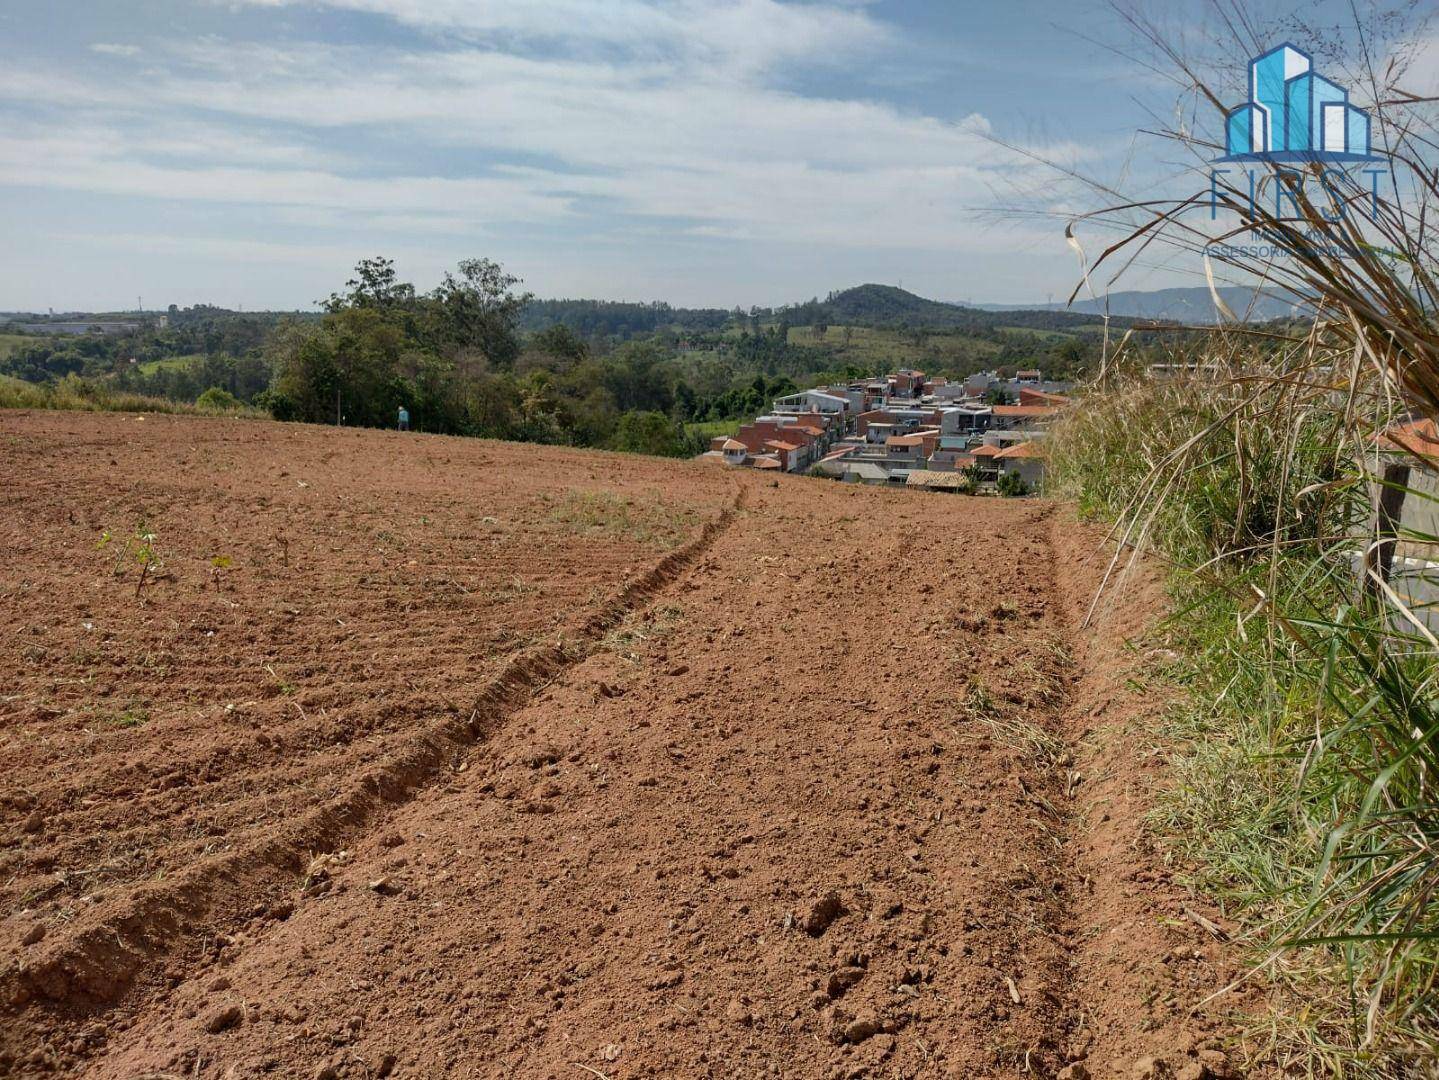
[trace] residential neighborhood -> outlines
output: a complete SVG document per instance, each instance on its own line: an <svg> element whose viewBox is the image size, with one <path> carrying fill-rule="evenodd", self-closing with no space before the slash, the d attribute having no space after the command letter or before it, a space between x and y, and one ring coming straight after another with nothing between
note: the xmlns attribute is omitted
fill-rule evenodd
<svg viewBox="0 0 1439 1080"><path fill-rule="evenodd" d="M1022 370L1009 380L985 371L958 383L911 369L901 369L885 376L804 390L775 399L769 413L741 426L734 434L715 438L704 457L730 466L823 476L847 482L975 492L995 489L1006 494L1027 494L1042 491L1044 476L1043 442L1049 422L1070 402L1068 383L1045 381L1040 370Z"/></svg>

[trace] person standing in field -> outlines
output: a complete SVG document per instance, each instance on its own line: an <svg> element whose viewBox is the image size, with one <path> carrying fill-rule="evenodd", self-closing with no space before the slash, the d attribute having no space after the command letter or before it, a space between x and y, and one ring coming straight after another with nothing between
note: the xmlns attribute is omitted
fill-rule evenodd
<svg viewBox="0 0 1439 1080"><path fill-rule="evenodd" d="M407 432L410 428L410 419L408 411L404 406L400 406L398 410L398 430Z"/></svg>

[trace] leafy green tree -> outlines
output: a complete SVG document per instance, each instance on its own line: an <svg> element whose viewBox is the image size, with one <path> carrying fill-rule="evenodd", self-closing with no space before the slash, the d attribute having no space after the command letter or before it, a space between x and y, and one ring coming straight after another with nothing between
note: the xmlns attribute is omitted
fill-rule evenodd
<svg viewBox="0 0 1439 1080"><path fill-rule="evenodd" d="M554 444L563 444L569 442L548 378L534 377L522 386L514 433L514 437L524 441Z"/></svg>
<svg viewBox="0 0 1439 1080"><path fill-rule="evenodd" d="M1014 403L1014 398L1005 387L997 386L988 387L983 396L984 403L991 405L1009 405Z"/></svg>
<svg viewBox="0 0 1439 1080"><path fill-rule="evenodd" d="M561 323L557 323L531 336L529 347L549 357L576 362L586 359L590 352L589 347L586 342L567 326Z"/></svg>
<svg viewBox="0 0 1439 1080"><path fill-rule="evenodd" d="M253 403L258 407L267 410L275 420L288 422L300 420L300 411L297 403L275 387L270 387L258 394Z"/></svg>
<svg viewBox="0 0 1439 1080"><path fill-rule="evenodd" d="M614 449L630 452L666 456L682 456L685 451L685 442L678 426L663 413L652 411L629 411L620 416L613 444Z"/></svg>
<svg viewBox="0 0 1439 1080"><path fill-rule="evenodd" d="M494 369L511 369L520 349L516 326L521 311L532 298L528 293L519 294L513 291L520 279L505 272L499 264L487 259L467 259L460 262L458 276L446 272L441 283L426 299L427 318L424 337L436 351L450 355L463 349L478 349Z"/></svg>
<svg viewBox="0 0 1439 1080"><path fill-rule="evenodd" d="M234 409L241 406L241 401L228 391L220 387L212 386L197 397L196 403L200 408L218 411Z"/></svg>
<svg viewBox="0 0 1439 1080"><path fill-rule="evenodd" d="M283 326L273 337L268 357L276 372L268 404L299 420L387 427L402 404L411 409L427 430L537 438L546 441L565 441L552 407L508 383L485 377L491 369L509 367L518 351L516 321L527 297L513 293L518 280L487 259L467 259L431 293L419 296L411 284L399 281L390 259L362 259L343 292L331 295L319 324Z"/></svg>
<svg viewBox="0 0 1439 1080"><path fill-rule="evenodd" d="M619 348L604 364L604 384L613 396L617 407L624 411L636 410L669 413L674 405L673 388L665 366L666 354L651 342L631 342Z"/></svg>
<svg viewBox="0 0 1439 1080"><path fill-rule="evenodd" d="M458 433L497 438L515 439L520 437L520 420L517 391L508 377L481 372L460 381L451 391L456 399L456 406L464 419L463 425L448 429Z"/></svg>
<svg viewBox="0 0 1439 1080"><path fill-rule="evenodd" d="M362 259L355 268L355 276L346 282L346 292L333 294L320 304L327 312L334 313L350 308L370 308L389 310L413 306L415 299L414 285L398 281L393 261L383 256L370 259Z"/></svg>
<svg viewBox="0 0 1439 1080"><path fill-rule="evenodd" d="M691 420L696 418L699 405L698 398L694 390L688 383L678 382L674 387L675 410L680 419Z"/></svg>
<svg viewBox="0 0 1439 1080"><path fill-rule="evenodd" d="M604 386L593 385L580 396L572 396L565 399L560 410L560 415L565 428L569 431L575 444L583 446L603 446L613 438L621 414L615 405L613 397Z"/></svg>

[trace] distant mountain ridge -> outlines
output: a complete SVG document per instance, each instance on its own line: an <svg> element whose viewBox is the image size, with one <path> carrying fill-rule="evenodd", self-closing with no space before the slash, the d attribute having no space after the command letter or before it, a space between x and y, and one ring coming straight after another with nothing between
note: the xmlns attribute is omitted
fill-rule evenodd
<svg viewBox="0 0 1439 1080"><path fill-rule="evenodd" d="M792 325L811 325L821 320L831 324L942 330L984 331L1007 327L1054 331L1095 324L1095 314L1051 308L1017 307L1000 311L925 298L895 286L868 283L830 294L824 301L813 301L776 310L775 314L786 319Z"/></svg>
<svg viewBox="0 0 1439 1080"><path fill-rule="evenodd" d="M1059 302L1026 304L960 303L930 299L892 285L866 283L830 293L828 297L773 307L731 308L685 308L659 301L637 302L578 299L532 299L520 313L520 328L531 333L561 323L582 335L605 334L627 337L668 327L691 332L717 332L736 318L810 326L819 324L985 332L1006 327L1058 331L1093 324L1106 313L1126 324L1134 320L1154 320L1204 326L1218 321L1213 300L1206 286L1114 292L1097 300L1079 299L1071 307ZM1217 291L1236 316L1255 322L1304 315L1303 300L1285 290L1222 285ZM304 311L237 311L203 305L170 314L172 325L195 316L272 320L282 315L313 320L319 313ZM27 317L50 320L32 313L0 312L0 323ZM77 312L66 314L68 320L97 319L96 314ZM104 313L107 318L136 313Z"/></svg>
<svg viewBox="0 0 1439 1080"><path fill-rule="evenodd" d="M1015 328L1042 331L1064 331L1097 323L1106 312L1123 327L1139 320L1210 326L1220 320L1208 287L1115 292L1099 300L1080 299L1068 307L1062 303L1006 304L957 303L926 298L894 285L866 283L830 293L827 297L775 307L737 309L676 307L662 302L641 303L587 300L533 300L520 317L523 328L532 332L560 322L581 334L608 333L624 336L669 327L692 332L717 331L735 318L799 326L831 325L983 333ZM1242 286L1223 286L1217 291L1236 316L1256 323L1303 314L1303 305L1295 294Z"/></svg>
<svg viewBox="0 0 1439 1080"><path fill-rule="evenodd" d="M1027 305L979 304L982 309L996 312L1041 310L1048 311L1065 311L1093 315L1108 313L1115 317L1182 322L1187 324L1210 325L1219 321L1219 315L1208 287L1200 286L1171 288L1148 291L1133 290L1110 293L1097 299L1077 299L1071 307L1061 303ZM1243 286L1219 286L1216 291L1237 317L1247 321L1260 322L1303 315L1305 303L1300 296L1284 289Z"/></svg>
<svg viewBox="0 0 1439 1080"><path fill-rule="evenodd" d="M623 337L670 328L688 332L715 332L735 321L772 325L783 323L791 327L850 325L877 328L987 332L1006 327L1054 331L1097 323L1096 316L1088 313L1032 309L998 312L925 298L895 286L867 283L831 293L825 298L772 307L733 308L685 308L658 301L648 303L581 299L531 299L520 315L521 328L532 333L560 323L582 335L605 334Z"/></svg>
<svg viewBox="0 0 1439 1080"><path fill-rule="evenodd" d="M1076 300L1072 306L1061 303L1017 304L954 303L924 298L895 286L869 283L830 294L816 309L816 301L777 310L777 314L785 314L795 326L822 316L835 324L927 326L933 328L981 329L998 325L1057 330L1090 323L1107 313L1112 319L1165 321L1206 326L1220 320L1208 287L1180 287L1148 291L1132 290L1111 293L1105 298ZM1298 295L1283 289L1232 285L1218 287L1217 292L1237 318L1255 323L1305 315L1305 302Z"/></svg>

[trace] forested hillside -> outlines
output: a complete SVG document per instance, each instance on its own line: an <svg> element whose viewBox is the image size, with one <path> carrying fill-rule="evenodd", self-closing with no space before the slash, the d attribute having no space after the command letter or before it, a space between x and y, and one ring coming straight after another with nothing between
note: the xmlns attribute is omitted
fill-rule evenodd
<svg viewBox="0 0 1439 1080"><path fill-rule="evenodd" d="M537 331L559 324L586 338L602 336L626 339L669 328L688 330L721 330L729 323L734 313L724 309L698 309L676 308L664 302L642 303L566 299L550 300L531 299L521 312L520 329L528 331Z"/></svg>
<svg viewBox="0 0 1439 1080"><path fill-rule="evenodd" d="M238 312L207 306L169 309L164 318L121 313L136 329L116 334L0 334L0 374L45 386L66 381L71 398L113 391L218 407L249 405L286 420L371 426L392 426L402 405L418 430L681 455L702 450L709 436L766 408L774 397L798 388L911 366L956 379L979 370L1036 367L1060 378L1083 373L1098 353L1100 319L1054 312L990 312L929 300L890 286L864 285L807 302L746 311L590 300L539 300L520 290L519 281L489 259L466 260L428 294L399 279L389 259L365 259L318 313Z"/></svg>

